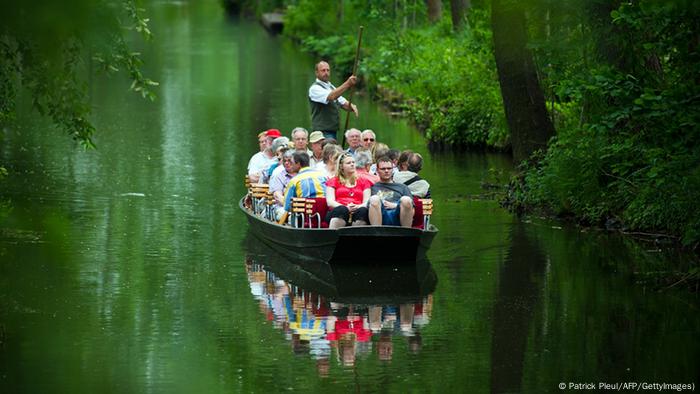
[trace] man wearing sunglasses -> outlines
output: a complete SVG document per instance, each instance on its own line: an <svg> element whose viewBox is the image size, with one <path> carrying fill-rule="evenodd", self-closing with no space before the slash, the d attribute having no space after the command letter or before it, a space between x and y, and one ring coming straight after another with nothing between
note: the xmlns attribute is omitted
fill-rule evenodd
<svg viewBox="0 0 700 394"><path fill-rule="evenodd" d="M356 84L356 76L352 75L344 82L339 87L335 87L330 81L330 67L328 63L324 61L320 61L315 67L316 79L309 89L308 94L311 110L312 130L318 130L323 131L325 138L336 138L340 123L339 110L341 108L349 112L353 112L357 118L359 115L357 107L341 96L346 91Z"/></svg>
<svg viewBox="0 0 700 394"><path fill-rule="evenodd" d="M371 196L368 203L369 208L368 211L369 220L371 225L387 225L394 226L411 227L414 214L414 210L412 194L406 185L398 183L394 183L392 178L393 170L393 164L390 158L385 155L377 159L377 170L379 178L379 182L375 183L371 188Z"/></svg>

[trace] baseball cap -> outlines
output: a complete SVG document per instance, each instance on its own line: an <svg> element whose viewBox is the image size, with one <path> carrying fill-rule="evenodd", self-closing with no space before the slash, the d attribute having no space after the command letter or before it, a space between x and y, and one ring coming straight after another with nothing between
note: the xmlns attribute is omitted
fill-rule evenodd
<svg viewBox="0 0 700 394"><path fill-rule="evenodd" d="M277 129L269 129L265 131L267 137L269 137L276 138L281 136L281 132Z"/></svg>

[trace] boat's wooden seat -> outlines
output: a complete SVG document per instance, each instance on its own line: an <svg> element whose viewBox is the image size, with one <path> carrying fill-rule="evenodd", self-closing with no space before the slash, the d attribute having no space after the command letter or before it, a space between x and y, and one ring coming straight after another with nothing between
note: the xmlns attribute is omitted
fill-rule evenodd
<svg viewBox="0 0 700 394"><path fill-rule="evenodd" d="M415 210L413 220L412 227L421 229L425 229L429 226L430 218L432 214L432 199L422 199L415 196L413 197Z"/></svg>
<svg viewBox="0 0 700 394"><path fill-rule="evenodd" d="M267 194L269 190L269 185L261 183L252 183L250 186L251 194L253 201L253 212L257 215L261 215L266 216L267 210Z"/></svg>
<svg viewBox="0 0 700 394"><path fill-rule="evenodd" d="M249 193L250 191L251 193L251 183L249 175L245 175L245 179L244 182L245 186Z"/></svg>
<svg viewBox="0 0 700 394"><path fill-rule="evenodd" d="M430 220L432 215L433 207L433 203L432 199L420 199L422 206L423 226L422 228L427 230L430 224Z"/></svg>
<svg viewBox="0 0 700 394"><path fill-rule="evenodd" d="M327 228L328 224L325 221L325 216L327 211L326 198L292 198L292 224L294 227L317 228Z"/></svg>

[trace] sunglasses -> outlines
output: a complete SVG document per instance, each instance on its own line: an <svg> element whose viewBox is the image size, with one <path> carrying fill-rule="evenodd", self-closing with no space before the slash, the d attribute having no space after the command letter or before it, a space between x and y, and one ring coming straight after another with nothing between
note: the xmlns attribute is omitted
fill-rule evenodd
<svg viewBox="0 0 700 394"><path fill-rule="evenodd" d="M365 138L364 141L369 141L373 142L376 140L372 138Z"/></svg>

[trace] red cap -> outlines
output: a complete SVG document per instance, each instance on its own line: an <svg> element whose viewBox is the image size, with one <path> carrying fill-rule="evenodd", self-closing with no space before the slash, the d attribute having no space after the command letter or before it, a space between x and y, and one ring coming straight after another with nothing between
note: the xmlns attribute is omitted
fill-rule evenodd
<svg viewBox="0 0 700 394"><path fill-rule="evenodd" d="M272 137L274 138L281 137L281 134L279 130L277 129L269 129L265 131L267 137Z"/></svg>

